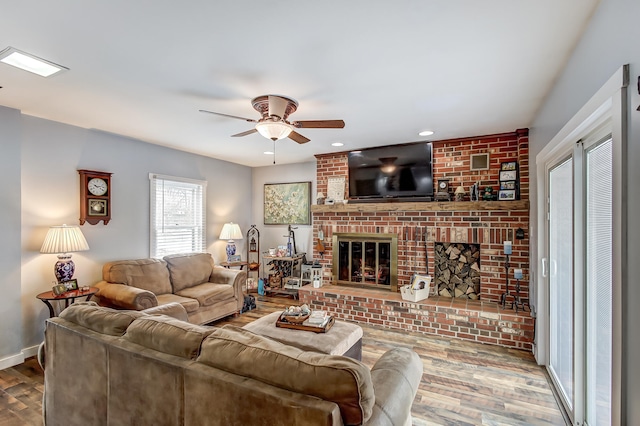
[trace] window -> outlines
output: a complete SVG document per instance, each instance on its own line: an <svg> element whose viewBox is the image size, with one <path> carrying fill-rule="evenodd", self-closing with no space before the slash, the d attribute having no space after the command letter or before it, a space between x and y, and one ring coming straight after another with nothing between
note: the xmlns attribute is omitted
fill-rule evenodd
<svg viewBox="0 0 640 426"><path fill-rule="evenodd" d="M150 180L150 256L154 258L161 258L169 254L197 252L204 252L206 248L205 209L205 192L207 182L175 177L159 175L151 173L149 176Z"/></svg>

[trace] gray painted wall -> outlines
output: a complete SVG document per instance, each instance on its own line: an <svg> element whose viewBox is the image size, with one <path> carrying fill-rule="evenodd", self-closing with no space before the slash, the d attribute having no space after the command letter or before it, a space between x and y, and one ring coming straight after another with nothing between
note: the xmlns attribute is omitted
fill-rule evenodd
<svg viewBox="0 0 640 426"><path fill-rule="evenodd" d="M79 285L89 285L100 280L102 264L112 260L149 257L149 172L207 181L207 248L218 262L224 260L225 242L217 239L223 224L233 220L246 230L251 222L252 193L251 168L154 145L98 131L85 129L23 115L15 110L0 107L0 125L2 129L2 200L4 245L2 257L3 272L0 303L0 313L3 326L0 332L0 367L25 351L28 356L43 339L44 320L49 316L46 306L34 297L39 293L51 289L56 255L38 253L49 225L78 224L79 204L78 168L112 172L112 221L107 225L82 225L82 230L90 246L90 251L73 254ZM244 250L244 242L239 242L239 249Z"/></svg>
<svg viewBox="0 0 640 426"><path fill-rule="evenodd" d="M640 249L640 226L636 218L640 208L640 191L636 188L640 178L640 113L636 110L640 102L636 84L640 70L640 49L637 44L640 39L640 3L636 0L603 0L556 84L550 93L531 127L530 140L530 156L531 170L535 170L535 157L569 120L623 64L630 64L631 83L628 90L629 98L628 112L629 124L627 163L628 167L626 200L629 220L627 231L628 247L626 258L628 280L624 281L623 333L623 401L622 414L627 416L625 424L638 424L640 420L640 364L635 360L640 359L640 333L636 330L640 320L640 309L636 306L640 299L640 287L637 283L637 278L640 274L640 264L637 260ZM535 179L531 179L531 224L536 223L534 214L537 210ZM538 250L535 239L532 243L533 250ZM532 253L532 259L537 259L537 253Z"/></svg>
<svg viewBox="0 0 640 426"><path fill-rule="evenodd" d="M311 192L312 204L315 204L316 187L316 161L312 162L269 166L253 168L252 188L254 196L254 201L252 213L252 224L256 225L260 232L261 240L261 251L266 251L270 247L276 247L280 245L286 245L287 225L264 225L263 207L264 195L264 183L273 183L302 182L312 181ZM311 261L313 229L311 225L296 225L295 235L298 252L308 252L307 259ZM245 233L246 229L242 228Z"/></svg>
<svg viewBox="0 0 640 426"><path fill-rule="evenodd" d="M21 339L22 332L21 313L21 290L20 281L21 277L20 264L20 145L21 136L20 114L17 110L0 107L0 168L0 229L2 237L2 244L0 250L0 287L1 291L0 302L0 369L9 365L3 365L2 360L7 359L12 364L18 363L22 360L10 358L20 353L23 347Z"/></svg>

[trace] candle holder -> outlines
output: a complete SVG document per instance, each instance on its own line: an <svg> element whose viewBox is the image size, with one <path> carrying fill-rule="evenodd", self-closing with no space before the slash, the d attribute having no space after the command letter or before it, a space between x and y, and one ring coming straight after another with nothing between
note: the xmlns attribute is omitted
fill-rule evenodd
<svg viewBox="0 0 640 426"><path fill-rule="evenodd" d="M505 271L506 291L502 293L501 298L501 304L504 309L506 307L507 299L511 295L509 291L509 258L512 253L512 241L505 241L503 242L505 257ZM515 299L512 306L515 302Z"/></svg>
<svg viewBox="0 0 640 426"><path fill-rule="evenodd" d="M505 256L505 275L506 287L506 291L502 293L501 298L501 304L503 308L506 308L507 298L511 295L509 291L509 259L510 253L506 253ZM513 308L513 304L512 302L512 306Z"/></svg>
<svg viewBox="0 0 640 426"><path fill-rule="evenodd" d="M513 305L515 307L516 313L521 309L526 312L525 306L529 306L528 299L522 299L520 295L520 281L523 277L522 269L514 269L514 277L516 280L516 286L515 288L516 292L514 296L514 300Z"/></svg>

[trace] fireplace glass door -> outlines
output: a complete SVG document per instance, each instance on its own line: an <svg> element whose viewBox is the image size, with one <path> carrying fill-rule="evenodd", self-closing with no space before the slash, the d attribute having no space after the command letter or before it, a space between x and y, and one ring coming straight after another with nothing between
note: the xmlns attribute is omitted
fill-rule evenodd
<svg viewBox="0 0 640 426"><path fill-rule="evenodd" d="M381 238L376 234L376 238L364 237L357 235L355 236L340 235L333 247L337 247L337 256L334 256L334 260L337 264L337 270L338 284L390 289L397 273L396 263L397 251L397 238L395 242L395 250L393 238Z"/></svg>

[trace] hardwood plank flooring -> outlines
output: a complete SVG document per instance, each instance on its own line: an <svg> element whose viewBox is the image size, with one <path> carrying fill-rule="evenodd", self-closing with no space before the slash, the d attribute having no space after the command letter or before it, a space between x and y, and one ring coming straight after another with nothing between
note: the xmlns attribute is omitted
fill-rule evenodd
<svg viewBox="0 0 640 426"><path fill-rule="evenodd" d="M413 349L421 357L424 367L424 373L412 408L413 424L419 426L446 425L507 425L511 426L528 425L565 425L564 419L552 392L544 369L536 364L532 355L528 352L441 337L362 326L364 332L363 343L363 363L371 367L382 354L391 348L401 346ZM0 371L0 426L42 425L41 404L43 389L43 373L35 359L30 357L24 364ZM257 296L257 309L214 323L216 327L228 323L241 326L272 312L281 310L285 307L298 302L290 298Z"/></svg>

